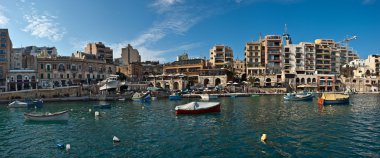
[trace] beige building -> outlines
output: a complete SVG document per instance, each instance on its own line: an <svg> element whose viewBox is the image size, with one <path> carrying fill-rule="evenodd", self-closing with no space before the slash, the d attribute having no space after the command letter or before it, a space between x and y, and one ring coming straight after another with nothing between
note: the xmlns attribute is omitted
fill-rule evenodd
<svg viewBox="0 0 380 158"><path fill-rule="evenodd" d="M95 55L98 60L105 60L106 63L113 63L113 51L110 47L106 47L102 42L98 42L94 43L88 43L86 47L85 48L85 53Z"/></svg>
<svg viewBox="0 0 380 158"><path fill-rule="evenodd" d="M235 74L235 76L241 77L241 79L246 72L245 69L245 62L242 60L236 59L235 61L234 59L233 70Z"/></svg>
<svg viewBox="0 0 380 158"><path fill-rule="evenodd" d="M227 46L221 45L216 45L210 49L210 62L214 68L226 68L232 70L233 66L233 53L232 48Z"/></svg>
<svg viewBox="0 0 380 158"><path fill-rule="evenodd" d="M73 56L68 56L50 57L47 53L43 53L37 57L38 64L37 66L38 68L37 73L39 85L43 88L61 87L81 84L92 84L104 79L108 77L112 74L115 74L116 70L115 66L106 62L105 60L90 59L82 58L77 58Z"/></svg>
<svg viewBox="0 0 380 158"><path fill-rule="evenodd" d="M374 71L374 75L375 74L378 76L380 73L380 55L369 55L367 59L365 61L365 65L369 67L370 69Z"/></svg>
<svg viewBox="0 0 380 158"><path fill-rule="evenodd" d="M127 65L131 63L137 62L141 62L141 57L138 50L133 48L129 43L127 47L121 49L121 60L119 64L122 65Z"/></svg>
<svg viewBox="0 0 380 158"><path fill-rule="evenodd" d="M257 42L247 42L245 48L245 58L246 72L247 76L251 77L255 75L260 75L265 73L265 53L266 52L262 51L262 43L259 41L255 41Z"/></svg>

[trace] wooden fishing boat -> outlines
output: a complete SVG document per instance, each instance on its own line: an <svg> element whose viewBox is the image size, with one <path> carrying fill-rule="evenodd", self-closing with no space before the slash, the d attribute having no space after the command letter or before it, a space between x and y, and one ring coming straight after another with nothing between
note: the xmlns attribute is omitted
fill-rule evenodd
<svg viewBox="0 0 380 158"><path fill-rule="evenodd" d="M345 94L326 93L323 93L318 99L318 104L322 105L326 105L341 104L349 104L349 95Z"/></svg>
<svg viewBox="0 0 380 158"><path fill-rule="evenodd" d="M183 105L175 106L176 114L196 114L207 113L216 112L220 112L220 106L221 106L220 102L191 102Z"/></svg>
<svg viewBox="0 0 380 158"><path fill-rule="evenodd" d="M62 112L50 113L24 113L24 116L26 120L37 121L67 121L69 119L69 115L68 111L60 111Z"/></svg>
<svg viewBox="0 0 380 158"><path fill-rule="evenodd" d="M137 92L132 96L132 100L138 102L147 102L151 101L151 97L150 92L142 93Z"/></svg>

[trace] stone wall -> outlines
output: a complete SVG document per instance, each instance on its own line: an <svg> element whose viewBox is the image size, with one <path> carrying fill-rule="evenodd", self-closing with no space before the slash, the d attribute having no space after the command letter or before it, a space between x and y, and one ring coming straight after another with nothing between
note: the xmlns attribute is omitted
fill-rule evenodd
<svg viewBox="0 0 380 158"><path fill-rule="evenodd" d="M82 87L78 86L74 86L70 87L63 87L51 89L46 89L30 90L20 91L6 92L0 93L0 100L11 100L16 99L35 98L51 98L66 97L79 96L83 96L88 94L88 91L84 90L82 90Z"/></svg>

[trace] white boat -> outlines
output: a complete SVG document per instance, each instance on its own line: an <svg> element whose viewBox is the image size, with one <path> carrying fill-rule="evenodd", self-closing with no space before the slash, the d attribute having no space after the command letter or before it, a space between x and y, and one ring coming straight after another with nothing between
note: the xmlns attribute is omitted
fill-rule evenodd
<svg viewBox="0 0 380 158"><path fill-rule="evenodd" d="M27 108L28 107L28 103L26 102L24 102L16 100L16 101L11 102L8 106L10 108Z"/></svg>
<svg viewBox="0 0 380 158"><path fill-rule="evenodd" d="M217 99L218 97L218 95L216 94L200 94L202 100Z"/></svg>
<svg viewBox="0 0 380 158"><path fill-rule="evenodd" d="M191 102L183 105L175 106L176 114L196 114L205 113L216 112L220 112L220 106L221 106L220 102Z"/></svg>
<svg viewBox="0 0 380 158"><path fill-rule="evenodd" d="M60 111L62 112L50 113L24 113L24 116L26 120L39 121L67 121L69 119L69 115L68 111Z"/></svg>
<svg viewBox="0 0 380 158"><path fill-rule="evenodd" d="M103 90L114 89L118 88L119 84L118 77L118 75L110 75L109 77L97 84L100 86L99 90L101 91Z"/></svg>

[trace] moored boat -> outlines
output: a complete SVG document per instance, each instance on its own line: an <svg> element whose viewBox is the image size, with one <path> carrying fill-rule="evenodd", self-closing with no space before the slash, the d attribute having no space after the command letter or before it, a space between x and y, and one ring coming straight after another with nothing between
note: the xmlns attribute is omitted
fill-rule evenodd
<svg viewBox="0 0 380 158"><path fill-rule="evenodd" d="M176 114L196 114L207 113L216 112L220 112L220 106L221 106L220 102L191 102L183 105L175 106Z"/></svg>
<svg viewBox="0 0 380 158"><path fill-rule="evenodd" d="M218 95L216 94L200 94L200 96L202 100L217 99L218 97Z"/></svg>
<svg viewBox="0 0 380 158"><path fill-rule="evenodd" d="M100 86L99 89L100 91L105 90L114 89L118 88L119 84L118 77L120 76L116 75L110 75L109 77L97 84Z"/></svg>
<svg viewBox="0 0 380 158"><path fill-rule="evenodd" d="M62 112L50 113L24 113L24 116L26 120L37 121L67 121L69 119L69 115L68 111L60 111Z"/></svg>
<svg viewBox="0 0 380 158"><path fill-rule="evenodd" d="M28 107L28 103L26 102L24 102L16 100L17 101L14 101L8 104L8 107L11 108L27 108Z"/></svg>
<svg viewBox="0 0 380 158"><path fill-rule="evenodd" d="M169 96L169 100L181 100L182 98L182 97L179 93L175 93Z"/></svg>
<svg viewBox="0 0 380 158"><path fill-rule="evenodd" d="M94 108L97 109L111 109L111 104L101 104L97 105L94 105Z"/></svg>
<svg viewBox="0 0 380 158"><path fill-rule="evenodd" d="M343 94L327 93L323 93L318 99L318 104L322 105L326 105L341 104L349 104L349 95L347 94Z"/></svg>
<svg viewBox="0 0 380 158"><path fill-rule="evenodd" d="M289 93L287 94L283 97L285 101L309 101L313 99L313 95L310 93L304 92L300 92L302 93L295 93L297 94Z"/></svg>
<svg viewBox="0 0 380 158"><path fill-rule="evenodd" d="M150 92L142 93L137 92L132 96L132 100L138 102L147 102L151 101L151 97Z"/></svg>

